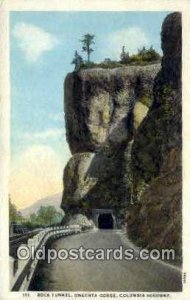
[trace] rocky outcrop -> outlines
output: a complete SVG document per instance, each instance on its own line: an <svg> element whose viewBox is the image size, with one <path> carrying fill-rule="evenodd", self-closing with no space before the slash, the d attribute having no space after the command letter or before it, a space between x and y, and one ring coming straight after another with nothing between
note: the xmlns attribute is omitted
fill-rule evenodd
<svg viewBox="0 0 190 300"><path fill-rule="evenodd" d="M77 214L75 215L74 215L68 220L67 225L69 226L73 226L78 225L85 229L89 228L93 228L94 226L94 225L93 221L88 219L85 215Z"/></svg>
<svg viewBox="0 0 190 300"><path fill-rule="evenodd" d="M162 248L175 248L180 256L181 242L181 184L182 180L181 167L181 149L182 145L181 136L182 125L181 106L181 17L180 13L171 13L165 20L163 24L161 33L163 54L162 67L155 81L154 92L154 100L152 106L147 115L139 127L136 133L132 150L132 156L131 168L133 187L133 204L130 209L127 219L128 223L128 231L131 238L140 245L145 247Z"/></svg>
<svg viewBox="0 0 190 300"><path fill-rule="evenodd" d="M93 208L113 208L117 213L120 216L125 214L125 209L130 188L126 183L129 175L126 171L126 162L130 160L130 151L134 134L144 117L145 117L153 99L153 88L154 80L160 68L159 64L154 65L141 66L131 66L109 70L103 69L89 69L71 73L66 77L65 84L65 115L67 140L73 155L66 167L64 173L64 191L62 204L62 208L67 212L78 213L82 213L89 216Z"/></svg>
<svg viewBox="0 0 190 300"><path fill-rule="evenodd" d="M155 77L161 65L157 65L139 66L131 66L114 69L88 69L68 74L65 81L65 93L64 102L67 140L69 144L72 153L93 152L97 151L103 143L119 143L131 138L131 128L130 123L131 119L130 113L134 105L137 100L150 106L152 99L152 89Z"/></svg>
<svg viewBox="0 0 190 300"><path fill-rule="evenodd" d="M174 248L179 256L181 255L181 200L182 180L181 163L182 139L181 135L182 127L181 104L181 17L180 13L171 13L164 21L161 34L163 54L161 69L159 64L143 66L130 66L114 69L88 69L68 74L65 80L65 115L67 140L73 156L68 163L64 171L64 189L62 207L67 214L75 215L82 214L90 218L93 208L114 209L118 218L122 219L126 216L129 237L140 246L150 248Z"/></svg>

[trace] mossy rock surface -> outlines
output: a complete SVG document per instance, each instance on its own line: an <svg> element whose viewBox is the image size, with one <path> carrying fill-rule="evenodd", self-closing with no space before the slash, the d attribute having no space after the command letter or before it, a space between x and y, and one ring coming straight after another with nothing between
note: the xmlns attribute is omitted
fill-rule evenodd
<svg viewBox="0 0 190 300"><path fill-rule="evenodd" d="M181 15L178 13L173 13L168 16L164 22L162 30L162 47L164 53L162 63L162 67L156 78L153 92L154 96L153 102L146 116L140 125L135 135L131 156L132 157L131 170L133 181L133 203L128 214L128 230L130 238L139 245L144 247L161 249L162 248L171 248L175 249L178 256L181 256L181 236L182 210L181 206L182 194L182 178L181 161L182 141L181 80Z"/></svg>

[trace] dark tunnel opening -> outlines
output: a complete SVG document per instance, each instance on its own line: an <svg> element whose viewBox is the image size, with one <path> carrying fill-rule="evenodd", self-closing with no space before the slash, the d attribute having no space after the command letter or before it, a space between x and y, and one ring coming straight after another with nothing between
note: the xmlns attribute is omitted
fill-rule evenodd
<svg viewBox="0 0 190 300"><path fill-rule="evenodd" d="M98 218L98 227L101 229L113 229L114 227L112 214L108 213L103 213L105 214L100 214Z"/></svg>

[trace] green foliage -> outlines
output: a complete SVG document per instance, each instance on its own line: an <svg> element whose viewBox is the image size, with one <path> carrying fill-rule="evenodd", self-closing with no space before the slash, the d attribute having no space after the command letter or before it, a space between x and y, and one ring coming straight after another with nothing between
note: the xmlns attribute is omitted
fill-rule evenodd
<svg viewBox="0 0 190 300"><path fill-rule="evenodd" d="M15 222L20 223L24 223L26 220L17 209L15 205L11 202L11 198L9 196L9 223Z"/></svg>
<svg viewBox="0 0 190 300"><path fill-rule="evenodd" d="M152 46L148 49L147 50L144 46L143 48L138 50L138 54L133 55L129 57L129 64L135 64L142 65L146 63L152 63L150 62L160 61L161 57L160 57L159 53L158 53L154 50Z"/></svg>
<svg viewBox="0 0 190 300"><path fill-rule="evenodd" d="M90 62L90 59L86 62L82 61L81 65L80 66L81 69L92 68L96 68L111 69L121 67L128 65L145 65L153 63L160 61L161 58L159 54L154 50L152 46L148 49L147 50L144 46L143 48L138 50L138 54L137 54L130 56L126 51L125 53L125 48L123 45L121 56L120 55L121 60L119 61L114 61L109 58L107 58L102 62L98 63ZM150 105L150 99L145 97L140 101L149 107Z"/></svg>
<svg viewBox="0 0 190 300"><path fill-rule="evenodd" d="M82 69L91 68L96 68L111 69L119 67L120 67L124 66L119 62L115 61L111 61L113 60L106 58L103 62L99 63L95 63L91 62L88 64L87 64L83 62L81 66Z"/></svg>
<svg viewBox="0 0 190 300"><path fill-rule="evenodd" d="M45 226L58 223L62 221L63 216L61 213L57 212L57 211L54 206L41 206L37 213L36 214L34 213L30 215L30 220L29 220L31 224L36 225L45 225Z"/></svg>
<svg viewBox="0 0 190 300"><path fill-rule="evenodd" d="M121 62L123 64L127 64L129 61L129 53L126 53L125 50L125 46L122 47L122 52L120 56Z"/></svg>
<svg viewBox="0 0 190 300"><path fill-rule="evenodd" d="M119 62L115 61L114 61L108 58L107 58L103 61L105 62L103 62L98 65L102 68L109 69L120 67L123 65Z"/></svg>
<svg viewBox="0 0 190 300"><path fill-rule="evenodd" d="M56 210L54 206L41 206L37 213L34 213L30 215L29 219L24 218L13 203L12 203L10 197L9 200L9 222L11 223L16 222L14 223L19 223L24 225L28 228L31 229L35 228L39 226L45 226L53 224L56 224L61 222L63 218L63 214L62 214Z"/></svg>
<svg viewBox="0 0 190 300"><path fill-rule="evenodd" d="M16 222L17 218L17 211L16 206L12 203L11 202L10 198L9 201L9 222Z"/></svg>
<svg viewBox="0 0 190 300"><path fill-rule="evenodd" d="M95 36L94 35L86 34L83 37L82 41L81 39L82 44L82 48L83 52L86 52L87 54L87 62L89 65L90 61L90 55L94 50L90 47L94 44L94 40Z"/></svg>

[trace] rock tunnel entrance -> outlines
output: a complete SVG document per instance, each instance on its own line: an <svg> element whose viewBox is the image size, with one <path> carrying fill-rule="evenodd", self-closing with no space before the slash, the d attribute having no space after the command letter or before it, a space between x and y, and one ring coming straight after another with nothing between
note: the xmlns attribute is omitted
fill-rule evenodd
<svg viewBox="0 0 190 300"><path fill-rule="evenodd" d="M98 228L103 229L112 229L114 228L113 219L112 215L109 213L103 213L105 214L100 214L98 218Z"/></svg>
<svg viewBox="0 0 190 300"><path fill-rule="evenodd" d="M115 213L113 209L92 209L92 219L96 227L102 229L116 229L117 227L116 221L116 217Z"/></svg>

